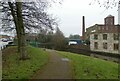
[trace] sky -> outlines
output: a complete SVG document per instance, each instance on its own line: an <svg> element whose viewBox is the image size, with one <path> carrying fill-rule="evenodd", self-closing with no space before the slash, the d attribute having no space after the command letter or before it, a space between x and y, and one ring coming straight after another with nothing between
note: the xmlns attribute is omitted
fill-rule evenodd
<svg viewBox="0 0 120 81"><path fill-rule="evenodd" d="M53 4L51 8L48 9L49 13L55 15L53 16L58 18L57 19L59 22L59 27L62 32L63 32L66 37L67 37L71 34L77 34L82 35L82 16L85 16L85 27L87 28L93 25L98 24L104 24L104 18L111 14L111 15L115 16L115 24L118 24L118 7L115 7L111 9L112 8L108 9L107 9L102 6L101 8L99 4L98 6L98 3L94 3L93 0L63 0L62 4ZM92 1L92 5L88 5L91 3Z"/></svg>

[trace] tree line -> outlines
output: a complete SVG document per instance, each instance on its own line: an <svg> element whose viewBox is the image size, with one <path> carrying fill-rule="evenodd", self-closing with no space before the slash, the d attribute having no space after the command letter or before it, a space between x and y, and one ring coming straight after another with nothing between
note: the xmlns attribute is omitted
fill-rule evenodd
<svg viewBox="0 0 120 81"><path fill-rule="evenodd" d="M32 45L36 47L36 46L39 47L51 49L62 50L64 50L67 44L68 44L68 40L64 35L61 30L57 27L56 28L54 32L52 31L42 30L44 31L35 34L34 36L31 34L32 35L28 36L27 41ZM31 40L31 36L33 36L34 38L35 39L32 38Z"/></svg>

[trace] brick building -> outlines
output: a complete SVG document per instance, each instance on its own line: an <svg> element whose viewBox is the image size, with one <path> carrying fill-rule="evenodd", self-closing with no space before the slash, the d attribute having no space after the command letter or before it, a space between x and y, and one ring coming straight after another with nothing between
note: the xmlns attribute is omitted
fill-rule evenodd
<svg viewBox="0 0 120 81"><path fill-rule="evenodd" d="M96 51L105 52L114 53L118 54L118 50L120 49L119 46L119 38L118 34L120 33L120 25L114 25L114 16L110 15L108 16L104 19L104 24L97 24L86 29L86 39L89 40L90 40L90 48L92 51Z"/></svg>

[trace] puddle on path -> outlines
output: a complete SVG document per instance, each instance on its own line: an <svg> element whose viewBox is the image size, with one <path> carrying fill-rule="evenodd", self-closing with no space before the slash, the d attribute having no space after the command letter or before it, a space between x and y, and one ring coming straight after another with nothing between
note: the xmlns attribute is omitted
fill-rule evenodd
<svg viewBox="0 0 120 81"><path fill-rule="evenodd" d="M61 58L62 61L69 61L69 59L67 58Z"/></svg>

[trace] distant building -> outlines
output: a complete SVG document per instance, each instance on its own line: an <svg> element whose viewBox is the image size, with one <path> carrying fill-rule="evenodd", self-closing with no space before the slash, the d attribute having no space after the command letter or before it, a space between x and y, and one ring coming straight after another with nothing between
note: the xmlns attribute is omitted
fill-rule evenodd
<svg viewBox="0 0 120 81"><path fill-rule="evenodd" d="M107 52L112 53L118 53L119 47L119 38L118 33L120 33L120 25L114 25L114 16L110 15L108 16L104 19L104 24L97 24L86 29L86 36L85 36L87 40L90 40L90 49L93 51Z"/></svg>

